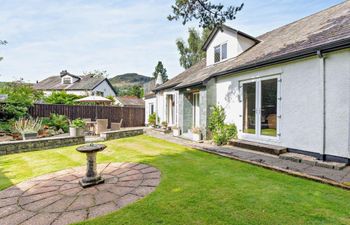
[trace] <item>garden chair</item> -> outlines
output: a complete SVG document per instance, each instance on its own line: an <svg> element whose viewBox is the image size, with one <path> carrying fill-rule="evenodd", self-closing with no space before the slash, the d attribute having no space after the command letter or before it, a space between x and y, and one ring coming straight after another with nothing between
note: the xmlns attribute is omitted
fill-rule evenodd
<svg viewBox="0 0 350 225"><path fill-rule="evenodd" d="M96 126L95 130L97 135L98 135L103 132L107 131L108 123L108 119L97 119L96 122Z"/></svg>
<svg viewBox="0 0 350 225"><path fill-rule="evenodd" d="M120 119L122 120L118 123L111 123L111 129L112 131L119 130L120 130L120 129L122 125L123 119Z"/></svg>

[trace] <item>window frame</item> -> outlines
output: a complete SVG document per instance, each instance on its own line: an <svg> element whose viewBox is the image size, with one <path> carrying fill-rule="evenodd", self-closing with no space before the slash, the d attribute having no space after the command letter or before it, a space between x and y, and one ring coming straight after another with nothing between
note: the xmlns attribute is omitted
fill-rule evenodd
<svg viewBox="0 0 350 225"><path fill-rule="evenodd" d="M72 78L70 77L63 77L62 80L62 84L72 84ZM69 83L67 83L64 81L68 81L69 79Z"/></svg>
<svg viewBox="0 0 350 225"><path fill-rule="evenodd" d="M228 46L227 42L228 41L224 42L218 45L214 46L214 64L217 63L221 62L228 59ZM216 61L216 55L215 51L218 47L219 49L219 56L220 54L219 59L220 57L219 61ZM223 58L223 53L222 55L223 49L223 45L226 45L226 58Z"/></svg>

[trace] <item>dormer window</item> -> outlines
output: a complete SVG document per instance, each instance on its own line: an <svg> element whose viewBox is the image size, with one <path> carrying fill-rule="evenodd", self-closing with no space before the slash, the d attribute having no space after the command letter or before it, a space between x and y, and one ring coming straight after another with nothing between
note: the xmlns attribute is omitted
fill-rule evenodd
<svg viewBox="0 0 350 225"><path fill-rule="evenodd" d="M71 77L66 77L62 78L62 83L65 84L71 84L72 82L72 81Z"/></svg>
<svg viewBox="0 0 350 225"><path fill-rule="evenodd" d="M219 45L215 47L214 48L214 63L216 63L221 61L227 58L227 43L225 43L220 45Z"/></svg>

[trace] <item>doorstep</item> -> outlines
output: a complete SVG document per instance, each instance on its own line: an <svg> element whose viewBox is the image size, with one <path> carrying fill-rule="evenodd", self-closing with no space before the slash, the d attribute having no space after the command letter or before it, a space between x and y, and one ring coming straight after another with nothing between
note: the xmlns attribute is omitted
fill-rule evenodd
<svg viewBox="0 0 350 225"><path fill-rule="evenodd" d="M281 146L266 144L255 142L243 140L233 140L228 143L233 146L247 149L251 150L256 151L267 153L275 155L279 155L287 152L287 148Z"/></svg>
<svg viewBox="0 0 350 225"><path fill-rule="evenodd" d="M315 157L305 155L296 153L286 153L279 155L279 158L292 161L294 162L303 163L310 165L322 167L330 169L341 170L345 168L346 167L346 163L331 162L319 160Z"/></svg>

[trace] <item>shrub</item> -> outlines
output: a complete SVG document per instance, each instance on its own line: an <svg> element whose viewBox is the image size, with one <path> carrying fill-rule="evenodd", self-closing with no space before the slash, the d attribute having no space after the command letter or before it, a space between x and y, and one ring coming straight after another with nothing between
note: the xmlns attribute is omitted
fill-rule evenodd
<svg viewBox="0 0 350 225"><path fill-rule="evenodd" d="M213 136L213 140L215 144L220 145L227 144L228 141L233 138L237 138L237 129L235 124L225 124L224 122L226 118L226 115L223 107L221 106L214 106L212 109L211 115L209 117L209 123L208 127L211 132L212 132Z"/></svg>
<svg viewBox="0 0 350 225"><path fill-rule="evenodd" d="M57 114L51 114L49 119L44 121L46 122L43 124L53 128L57 131L61 129L65 132L68 132L69 128L69 122L66 116Z"/></svg>
<svg viewBox="0 0 350 225"><path fill-rule="evenodd" d="M224 122L226 118L225 112L223 107L221 106L213 106L211 110L211 115L210 113L209 120L208 129L212 132L214 133L216 130L221 129L222 126L224 126Z"/></svg>
<svg viewBox="0 0 350 225"><path fill-rule="evenodd" d="M150 114L148 118L148 123L153 126L157 125L156 124L156 121L157 117L156 113L152 113L154 114Z"/></svg>
<svg viewBox="0 0 350 225"><path fill-rule="evenodd" d="M224 124L222 127L214 132L213 133L213 140L215 144L220 145L226 144L229 140L233 138L237 138L237 129L235 124Z"/></svg>
<svg viewBox="0 0 350 225"><path fill-rule="evenodd" d="M15 129L18 133L24 134L29 133L36 133L41 129L42 121L41 119L37 118L36 119L30 118L20 118L20 119L16 121L14 125Z"/></svg>
<svg viewBox="0 0 350 225"><path fill-rule="evenodd" d="M76 119L71 121L71 122L70 126L74 128L84 128L86 124L85 121L79 118Z"/></svg>
<svg viewBox="0 0 350 225"><path fill-rule="evenodd" d="M9 121L7 122L0 122L0 132L12 133L14 131L13 128L13 121Z"/></svg>
<svg viewBox="0 0 350 225"><path fill-rule="evenodd" d="M0 106L0 120L5 121L12 119L18 119L27 116L28 110L33 104L43 98L43 92L34 89L31 85L19 82L11 82L13 83L8 83L0 87L0 94L7 94L8 96L6 103Z"/></svg>
<svg viewBox="0 0 350 225"><path fill-rule="evenodd" d="M78 104L78 103L74 101L82 97L74 94L69 94L64 91L53 91L51 95L45 98L45 102L49 104L62 104L69 105Z"/></svg>

